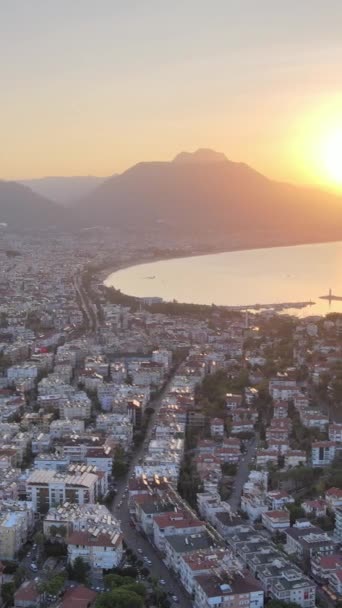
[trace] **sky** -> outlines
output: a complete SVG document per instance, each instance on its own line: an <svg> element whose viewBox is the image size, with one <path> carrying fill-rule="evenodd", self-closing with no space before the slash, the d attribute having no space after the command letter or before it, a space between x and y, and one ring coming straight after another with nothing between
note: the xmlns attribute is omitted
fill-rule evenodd
<svg viewBox="0 0 342 608"><path fill-rule="evenodd" d="M272 178L342 189L342 1L335 0L172 0L0 0L0 143L0 178L15 179L55 175L110 175L143 160L169 160L182 150L209 147L225 153L230 160L243 161Z"/></svg>

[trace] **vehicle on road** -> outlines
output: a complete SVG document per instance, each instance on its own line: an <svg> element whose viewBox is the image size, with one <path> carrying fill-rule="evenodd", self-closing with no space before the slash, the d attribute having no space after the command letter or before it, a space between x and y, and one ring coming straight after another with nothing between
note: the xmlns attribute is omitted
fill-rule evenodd
<svg viewBox="0 0 342 608"><path fill-rule="evenodd" d="M36 564L32 563L30 564L30 568L33 572L37 572L38 570L38 568Z"/></svg>
<svg viewBox="0 0 342 608"><path fill-rule="evenodd" d="M160 579L160 581L159 581L161 585L166 585L166 581L164 579Z"/></svg>

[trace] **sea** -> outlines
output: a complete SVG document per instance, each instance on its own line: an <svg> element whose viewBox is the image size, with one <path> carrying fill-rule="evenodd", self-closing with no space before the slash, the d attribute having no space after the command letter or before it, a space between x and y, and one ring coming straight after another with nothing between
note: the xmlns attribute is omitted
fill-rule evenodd
<svg viewBox="0 0 342 608"><path fill-rule="evenodd" d="M316 315L325 315L330 312L342 312L342 242L324 243L300 245L228 252L173 259L140 264L111 273L105 281L105 285L114 287L127 294L139 297L160 297L167 301L239 307L247 307L253 311L275 306L278 311L282 304L288 304L281 311L301 317ZM320 299L320 296L328 295L330 290L332 295L341 297L341 301ZM301 308L300 303L312 302Z"/></svg>

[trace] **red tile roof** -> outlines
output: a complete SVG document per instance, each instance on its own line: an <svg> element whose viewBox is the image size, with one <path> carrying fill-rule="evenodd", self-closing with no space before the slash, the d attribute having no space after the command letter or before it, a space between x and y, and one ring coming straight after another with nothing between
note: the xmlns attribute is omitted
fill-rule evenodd
<svg viewBox="0 0 342 608"><path fill-rule="evenodd" d="M38 597L39 597L39 593L35 583L32 581L25 581L14 594L15 602L20 601L20 602L27 601L31 601L34 603L36 602Z"/></svg>
<svg viewBox="0 0 342 608"><path fill-rule="evenodd" d="M87 608L93 604L97 596L96 592L83 586L78 586L74 588L68 589L64 595L62 603L60 608Z"/></svg>
<svg viewBox="0 0 342 608"><path fill-rule="evenodd" d="M67 539L67 544L70 545L96 546L101 547L110 547L115 548L119 545L122 540L122 534L118 534L118 537L113 545L112 538L114 536L107 533L100 533L96 536L95 536L88 532L74 531Z"/></svg>

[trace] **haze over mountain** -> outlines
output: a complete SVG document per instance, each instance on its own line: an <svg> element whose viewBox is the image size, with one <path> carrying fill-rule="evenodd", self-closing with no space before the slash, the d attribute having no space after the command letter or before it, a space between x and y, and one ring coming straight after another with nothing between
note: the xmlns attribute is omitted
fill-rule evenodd
<svg viewBox="0 0 342 608"><path fill-rule="evenodd" d="M227 247L248 247L323 241L342 239L342 197L317 190L272 181L243 163L232 162L222 154L202 148L194 153L181 152L170 162L141 162L119 175L107 179L68 209L53 202L17 182L0 182L0 223L5 222L14 228L37 228L50 226L80 228L95 226L116 227L123 232L127 229L134 230L138 236L154 230L171 237L181 236L193 241L197 239Z"/></svg>
<svg viewBox="0 0 342 608"><path fill-rule="evenodd" d="M82 216L88 224L121 225L143 231L155 226L171 235L181 233L202 238L206 236L215 242L215 237L226 238L227 246L252 246L342 239L342 198L322 191L272 181L243 163L232 162L222 154L209 150L199 150L192 154L184 152L180 154L171 162L141 162L114 178L109 178L75 207L82 205Z"/></svg>
<svg viewBox="0 0 342 608"><path fill-rule="evenodd" d="M59 205L33 192L27 187L15 182L0 181L0 223L6 223L10 229L16 229L20 230L45 228L55 226L60 228L67 226L70 220L69 216L65 216L65 210Z"/></svg>
<svg viewBox="0 0 342 608"><path fill-rule="evenodd" d="M107 178L92 176L75 176L69 177L55 176L25 180L21 180L20 183L31 188L36 193L58 203L65 205L71 204L88 195Z"/></svg>

